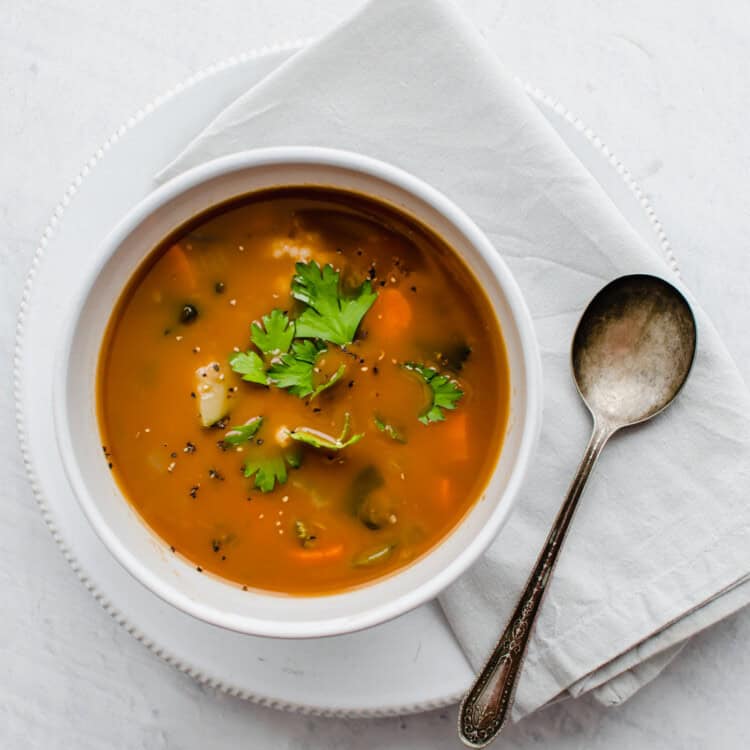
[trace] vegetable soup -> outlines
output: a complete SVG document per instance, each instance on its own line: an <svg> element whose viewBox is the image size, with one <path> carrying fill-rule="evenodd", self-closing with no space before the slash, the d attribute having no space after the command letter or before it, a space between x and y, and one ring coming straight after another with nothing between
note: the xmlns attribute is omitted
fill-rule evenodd
<svg viewBox="0 0 750 750"><path fill-rule="evenodd" d="M189 222L150 253L120 299L106 332L98 370L98 409L104 456L125 496L153 531L200 572L211 573L244 587L298 595L336 593L402 569L441 541L480 497L497 460L508 420L509 372L501 331L484 291L453 249L416 220L368 197L332 189L305 186L261 191L221 206Z"/></svg>

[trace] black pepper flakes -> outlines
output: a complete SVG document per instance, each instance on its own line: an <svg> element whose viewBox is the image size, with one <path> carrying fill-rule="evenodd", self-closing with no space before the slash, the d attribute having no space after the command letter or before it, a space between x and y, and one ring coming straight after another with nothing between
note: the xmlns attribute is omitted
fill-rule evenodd
<svg viewBox="0 0 750 750"><path fill-rule="evenodd" d="M196 499L198 491L199 491L200 487L200 485L195 485L190 488L188 495L193 499Z"/></svg>
<svg viewBox="0 0 750 750"><path fill-rule="evenodd" d="M108 468L111 469L113 468L113 464L112 462L108 462Z"/></svg>
<svg viewBox="0 0 750 750"><path fill-rule="evenodd" d="M184 324L189 324L195 322L199 315L198 310L196 306L190 303L186 303L182 308L180 314L180 322Z"/></svg>
<svg viewBox="0 0 750 750"><path fill-rule="evenodd" d="M377 366L373 366L372 371L374 376L379 374L379 370Z"/></svg>
<svg viewBox="0 0 750 750"><path fill-rule="evenodd" d="M176 552L176 548L172 545L170 545L170 550L173 554L174 553Z"/></svg>
<svg viewBox="0 0 750 750"><path fill-rule="evenodd" d="M256 441L256 443L258 446L262 446L264 444L264 440L262 438L258 438Z"/></svg>
<svg viewBox="0 0 750 750"><path fill-rule="evenodd" d="M225 284L221 281L217 281L214 286L214 290L216 294L220 294L224 293L225 289Z"/></svg>
<svg viewBox="0 0 750 750"><path fill-rule="evenodd" d="M196 398L196 394L194 392L190 392L190 396L193 400L194 399Z"/></svg>
<svg viewBox="0 0 750 750"><path fill-rule="evenodd" d="M215 539L211 541L211 543L212 549L214 553L218 553L221 548L221 542Z"/></svg>
<svg viewBox="0 0 750 750"><path fill-rule="evenodd" d="M319 413L323 410L319 407L314 407L313 409L313 413Z"/></svg>
<svg viewBox="0 0 750 750"><path fill-rule="evenodd" d="M224 476L219 472L213 468L208 469L208 474L209 478L214 479L219 481L223 481L224 480Z"/></svg>
<svg viewBox="0 0 750 750"><path fill-rule="evenodd" d="M202 567L200 566L196 566L196 571L200 573L204 572L203 571Z"/></svg>
<svg viewBox="0 0 750 750"><path fill-rule="evenodd" d="M195 453L197 449L195 445L191 442L187 440L185 447L183 448L183 452L188 453Z"/></svg>
<svg viewBox="0 0 750 750"><path fill-rule="evenodd" d="M177 458L177 453L173 451L173 452L170 453L170 457L174 459Z"/></svg>
<svg viewBox="0 0 750 750"><path fill-rule="evenodd" d="M352 380L351 379L348 383L347 387L350 388L352 388L354 385L354 381Z"/></svg>
<svg viewBox="0 0 750 750"><path fill-rule="evenodd" d="M417 291L417 287L415 286L411 286L410 288L413 293L416 293Z"/></svg>

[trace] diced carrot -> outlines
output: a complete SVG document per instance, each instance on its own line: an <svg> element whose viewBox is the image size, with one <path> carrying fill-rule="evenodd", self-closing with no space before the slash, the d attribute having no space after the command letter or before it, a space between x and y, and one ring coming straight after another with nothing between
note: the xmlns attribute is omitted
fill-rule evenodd
<svg viewBox="0 0 750 750"><path fill-rule="evenodd" d="M368 316L367 327L389 338L398 337L407 330L413 317L411 305L401 291L395 288L388 288L379 293L378 298Z"/></svg>
<svg viewBox="0 0 750 750"><path fill-rule="evenodd" d="M461 461L469 459L468 444L468 422L466 413L461 411L452 412L448 410L445 415L445 421L442 428L445 450L444 455L452 460Z"/></svg>
<svg viewBox="0 0 750 750"><path fill-rule="evenodd" d="M334 560L339 558L343 555L344 549L343 544L339 543L323 547L295 547L290 553L293 558L300 562L304 562L315 563Z"/></svg>
<svg viewBox="0 0 750 750"><path fill-rule="evenodd" d="M180 287L180 291L184 291L188 292L197 290L198 285L198 278L194 267L185 250L177 243L168 250L163 257L162 263L172 279L174 279Z"/></svg>

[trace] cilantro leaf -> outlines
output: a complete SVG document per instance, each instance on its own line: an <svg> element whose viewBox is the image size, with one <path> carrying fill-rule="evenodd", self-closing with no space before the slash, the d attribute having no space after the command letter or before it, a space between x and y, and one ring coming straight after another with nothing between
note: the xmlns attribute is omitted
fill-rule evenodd
<svg viewBox="0 0 750 750"><path fill-rule="evenodd" d="M435 422L442 421L446 418L442 409L455 410L456 404L463 394L457 382L448 376L442 374L435 369L413 362L406 362L403 367L418 374L429 388L432 396L430 406L424 413L419 416L419 421L426 425Z"/></svg>
<svg viewBox="0 0 750 750"><path fill-rule="evenodd" d="M235 353L228 361L233 371L242 376L243 380L265 385L269 382L265 371L265 366L259 355L253 351Z"/></svg>
<svg viewBox="0 0 750 750"><path fill-rule="evenodd" d="M396 428L391 424L385 422L376 415L374 418L374 423L378 430L382 432L395 441L404 444L407 442L405 436Z"/></svg>
<svg viewBox="0 0 750 750"><path fill-rule="evenodd" d="M296 335L301 338L319 338L329 342L343 346L352 343L360 322L377 297L377 293L372 291L371 283L368 279L350 296L342 296L340 289L340 274L329 263L321 269L317 262L312 261L308 263L298 262L295 267L296 271L292 283L292 296L307 306L296 321Z"/></svg>
<svg viewBox="0 0 750 750"><path fill-rule="evenodd" d="M236 446L248 441L253 438L263 423L263 418L257 415L241 425L231 427L224 437L222 442L229 445Z"/></svg>
<svg viewBox="0 0 750 750"><path fill-rule="evenodd" d="M278 309L273 309L270 314L262 316L263 327L257 322L253 322L251 328L251 340L264 355L275 355L288 352L295 334L295 324L291 321L286 313Z"/></svg>
<svg viewBox="0 0 750 750"><path fill-rule="evenodd" d="M346 367L342 364L332 376L326 381L317 386L314 383L315 364L319 355L327 350L324 346L309 340L294 341L292 345L292 351L281 356L279 361L273 364L268 371L268 379L279 388L288 388L289 392L301 398L309 396L314 399L319 393L335 384L343 377Z"/></svg>
<svg viewBox="0 0 750 750"><path fill-rule="evenodd" d="M333 437L317 430L307 427L300 427L296 428L289 433L289 437L296 441L302 442L315 448L320 448L333 451L339 451L346 447L354 444L364 437L363 433L353 435L347 439L350 428L350 416L347 412L345 416L344 426L339 437Z"/></svg>
<svg viewBox="0 0 750 750"><path fill-rule="evenodd" d="M300 453L296 449L272 454L250 455L243 467L244 476L249 478L254 476L254 486L265 493L273 490L277 483L284 484L288 479L287 465L293 469L299 468L302 462Z"/></svg>
<svg viewBox="0 0 750 750"><path fill-rule="evenodd" d="M277 483L282 484L287 481L287 470L285 460L282 454L257 456L249 457L244 466L243 472L245 477L255 477L254 484L255 487L265 493L273 490Z"/></svg>

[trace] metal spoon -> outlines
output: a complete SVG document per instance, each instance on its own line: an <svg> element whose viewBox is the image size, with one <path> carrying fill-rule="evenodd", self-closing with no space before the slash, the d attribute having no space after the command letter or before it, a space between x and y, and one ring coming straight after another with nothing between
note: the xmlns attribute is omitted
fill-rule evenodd
<svg viewBox="0 0 750 750"><path fill-rule="evenodd" d="M593 418L593 430L581 463L518 604L494 651L460 706L459 717L459 736L466 746L478 748L487 746L502 729L509 715L529 638L553 569L587 479L602 449L610 437L621 428L648 420L668 406L682 387L690 370L696 346L696 325L691 309L682 294L664 280L646 275L623 276L605 286L592 300L579 322L572 344L572 367L577 388Z"/></svg>

